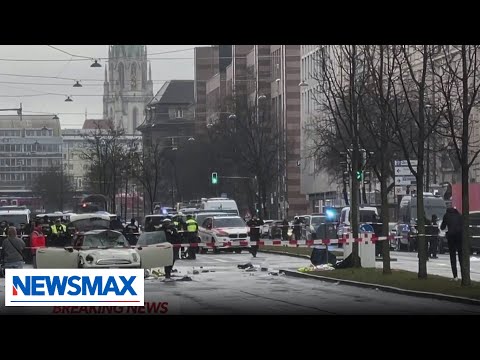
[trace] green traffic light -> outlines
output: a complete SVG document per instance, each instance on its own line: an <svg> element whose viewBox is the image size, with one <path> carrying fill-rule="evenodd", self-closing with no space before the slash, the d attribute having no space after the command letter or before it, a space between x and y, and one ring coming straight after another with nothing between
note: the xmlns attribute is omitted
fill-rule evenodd
<svg viewBox="0 0 480 360"><path fill-rule="evenodd" d="M357 171L356 174L356 179L360 181L362 180L362 178L363 172L361 171Z"/></svg>
<svg viewBox="0 0 480 360"><path fill-rule="evenodd" d="M214 185L218 183L218 175L215 171L214 173L212 173L211 181Z"/></svg>

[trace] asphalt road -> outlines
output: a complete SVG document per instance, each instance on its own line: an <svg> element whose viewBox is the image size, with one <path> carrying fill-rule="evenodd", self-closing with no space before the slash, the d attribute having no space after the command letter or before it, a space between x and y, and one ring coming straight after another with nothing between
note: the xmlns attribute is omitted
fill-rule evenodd
<svg viewBox="0 0 480 360"><path fill-rule="evenodd" d="M397 259L397 261L392 261L391 264L392 269L400 269L414 272L418 272L418 254L415 252L391 251L391 257ZM428 274L438 275L450 278L454 277L451 270L450 258L448 253L446 254L438 254L438 259L430 259L427 263L427 270ZM470 257L470 272L471 280L480 282L480 255L475 255ZM458 254L457 257L457 264L458 276L461 277L460 266L458 262ZM382 268L382 262L376 261L376 268Z"/></svg>
<svg viewBox="0 0 480 360"><path fill-rule="evenodd" d="M82 314L109 313L116 314L153 313L201 315L248 314L263 314L300 315L313 314L317 315L356 314L480 314L480 306L462 304L451 302L396 294L321 281L289 277L285 275L271 275L281 268L295 269L309 264L309 260L285 256L260 253L254 259L249 253L235 254L200 254L195 261L179 260L174 266L178 270L172 282L165 282L160 278L145 280L145 301L149 304L143 309L121 307L101 308L92 307L78 308L42 307L34 308L4 307L4 296L1 296L0 312L4 314ZM259 271L249 272L237 268L237 264L243 264L250 262L257 267ZM4 279L0 279L0 292L4 292ZM260 271L261 265L269 267L269 271ZM186 274L192 281L181 281ZM406 264L410 255L406 254ZM194 270L200 273L193 274Z"/></svg>

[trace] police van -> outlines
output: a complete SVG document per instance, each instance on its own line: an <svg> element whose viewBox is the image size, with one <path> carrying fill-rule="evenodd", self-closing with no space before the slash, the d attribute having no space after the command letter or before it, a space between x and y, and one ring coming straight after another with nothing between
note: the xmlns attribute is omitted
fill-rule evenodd
<svg viewBox="0 0 480 360"><path fill-rule="evenodd" d="M398 224L396 231L396 234L403 237L398 239L397 249L399 250L405 247L410 251L414 251L416 248L416 238L417 228L416 230L417 220L419 215L417 209L417 197L414 195L407 195L402 197L400 204ZM423 192L424 204L424 208L425 216L428 220L432 220L432 215L436 215L438 220L437 226L439 226L443 217L446 212L446 202L441 196L428 192ZM438 235L442 237L442 232Z"/></svg>
<svg viewBox="0 0 480 360"><path fill-rule="evenodd" d="M235 200L222 197L218 198L202 198L200 207L202 210L219 211L225 212L231 214L239 216L239 212L238 207Z"/></svg>

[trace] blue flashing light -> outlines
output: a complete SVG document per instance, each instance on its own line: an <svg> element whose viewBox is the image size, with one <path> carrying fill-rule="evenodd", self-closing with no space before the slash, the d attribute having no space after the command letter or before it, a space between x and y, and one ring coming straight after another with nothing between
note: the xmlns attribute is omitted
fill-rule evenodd
<svg viewBox="0 0 480 360"><path fill-rule="evenodd" d="M336 212L335 211L331 209L327 209L325 213L327 218L330 219L334 219L336 215Z"/></svg>

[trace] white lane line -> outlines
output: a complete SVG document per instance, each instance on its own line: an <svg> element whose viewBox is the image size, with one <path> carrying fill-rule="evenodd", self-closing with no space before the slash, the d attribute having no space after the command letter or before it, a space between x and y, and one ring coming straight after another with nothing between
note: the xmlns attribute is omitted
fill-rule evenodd
<svg viewBox="0 0 480 360"><path fill-rule="evenodd" d="M227 263L231 261L221 259L213 258L212 260L219 261L217 262Z"/></svg>

